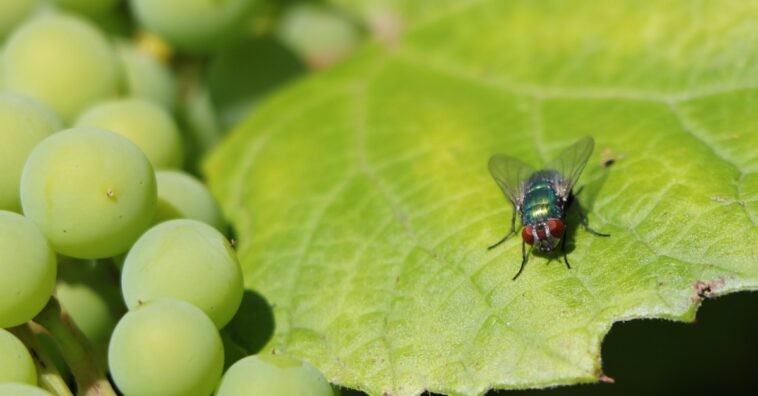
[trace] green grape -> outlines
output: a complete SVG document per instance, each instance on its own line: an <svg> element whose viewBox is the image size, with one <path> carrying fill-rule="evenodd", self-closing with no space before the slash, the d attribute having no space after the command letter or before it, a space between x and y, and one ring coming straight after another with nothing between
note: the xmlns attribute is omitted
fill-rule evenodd
<svg viewBox="0 0 758 396"><path fill-rule="evenodd" d="M182 167L183 159L183 150L181 137L178 128L171 115L162 107L148 100L140 99L120 99L100 103L89 109L80 117L76 124L80 127L96 127L112 131L126 137L137 145L145 154L155 169Z"/></svg>
<svg viewBox="0 0 758 396"><path fill-rule="evenodd" d="M231 39L242 30L257 0L237 0L219 1L197 0L130 0L130 4L138 21L148 30L160 36L177 48L183 51L194 52L210 52Z"/></svg>
<svg viewBox="0 0 758 396"><path fill-rule="evenodd" d="M178 92L176 80L168 67L155 58L143 52L129 44L123 44L118 47L118 54L122 63L127 93L130 97L149 99L164 106L169 111L175 111Z"/></svg>
<svg viewBox="0 0 758 396"><path fill-rule="evenodd" d="M97 15L106 13L115 9L119 2L119 0L53 0L54 4L63 9L89 15Z"/></svg>
<svg viewBox="0 0 758 396"><path fill-rule="evenodd" d="M355 49L360 39L360 35L356 27L347 19L325 6L306 3L301 3L288 9L282 17L277 30L278 36L304 58L312 67L324 67L332 64L342 59Z"/></svg>
<svg viewBox="0 0 758 396"><path fill-rule="evenodd" d="M9 37L3 58L5 79L4 83L7 90L32 96L42 101L53 109L67 122L72 122L80 112L90 105L115 95L120 86L120 72L116 55L104 35L88 22L76 17L58 14L52 14L34 18L20 27Z"/></svg>
<svg viewBox="0 0 758 396"><path fill-rule="evenodd" d="M106 360L107 344L114 327L126 308L123 303L118 285L118 275L113 268L105 263L69 259L59 262L59 278L56 290L56 295L61 305L93 346L96 358L101 360L104 366Z"/></svg>
<svg viewBox="0 0 758 396"><path fill-rule="evenodd" d="M162 298L173 298L190 302L205 312L220 329L230 321L239 307L243 293L243 280L236 254L225 237L213 227L199 221L187 219L167 221L157 225L145 233L131 248L123 265L121 282L125 303L131 309L144 302Z"/></svg>
<svg viewBox="0 0 758 396"><path fill-rule="evenodd" d="M195 83L188 86L185 93L182 97L182 101L181 105L182 109L181 119L187 133L187 143L189 147L188 152L194 157L201 157L204 153L217 144L221 137L222 129L208 91L204 84L199 84Z"/></svg>
<svg viewBox="0 0 758 396"><path fill-rule="evenodd" d="M156 213L156 223L177 218L186 218L198 220L210 225L223 232L224 224L221 212L215 200L206 187L194 177L182 171L165 170L156 172L156 176L158 187L158 201Z"/></svg>
<svg viewBox="0 0 758 396"><path fill-rule="evenodd" d="M0 1L0 41L15 27L28 16L32 13L38 4L38 0L14 0L10 1L6 0L4 1Z"/></svg>
<svg viewBox="0 0 758 396"><path fill-rule="evenodd" d="M41 103L33 99L9 93L0 93L0 210L21 211L19 191L21 174L25 162L29 154L36 145L46 137L63 127L62 121L54 112Z"/></svg>
<svg viewBox="0 0 758 396"><path fill-rule="evenodd" d="M25 345L11 333L0 328L0 383L21 383L33 385L37 385L37 375L34 363Z"/></svg>
<svg viewBox="0 0 758 396"><path fill-rule="evenodd" d="M0 329L19 325L31 319L42 310L52 294L55 284L57 265L56 257L43 234L32 221L16 213L4 211L0 211Z"/></svg>
<svg viewBox="0 0 758 396"><path fill-rule="evenodd" d="M42 141L31 153L24 167L21 180L21 200L24 213L36 223L47 237L54 249L65 255L78 258L97 258L114 256L127 250L132 244L150 225L154 217L157 194L154 172L148 160L135 144L120 135L96 128L86 127L77 127L56 133Z"/></svg>
<svg viewBox="0 0 758 396"><path fill-rule="evenodd" d="M114 331L110 342L108 358L112 376L119 390L127 396L136 395L210 395L220 379L224 360L222 343L218 332L209 318L201 311L189 303L177 300L158 300L141 305L130 311L120 320Z"/></svg>
<svg viewBox="0 0 758 396"><path fill-rule="evenodd" d="M333 396L334 394L330 385L319 371L309 363L285 356L268 354L260 354L244 358L231 366L224 375L215 396L244 396L248 395L265 396L291 395L296 396Z"/></svg>
<svg viewBox="0 0 758 396"><path fill-rule="evenodd" d="M45 390L26 384L11 383L7 383L5 384L0 384L0 396L53 396Z"/></svg>

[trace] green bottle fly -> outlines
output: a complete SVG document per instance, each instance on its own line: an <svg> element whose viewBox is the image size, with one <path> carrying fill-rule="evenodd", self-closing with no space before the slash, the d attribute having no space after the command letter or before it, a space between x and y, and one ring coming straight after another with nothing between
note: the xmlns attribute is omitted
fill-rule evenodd
<svg viewBox="0 0 758 396"><path fill-rule="evenodd" d="M543 170L536 170L529 165L515 158L500 154L490 157L489 169L496 182L513 204L513 213L510 232L498 242L488 248L491 249L501 244L516 232L515 223L517 211L520 215L522 227L522 264L514 279L520 275L527 261L526 243L533 246L541 252L549 252L554 250L560 242L566 267L570 267L565 251L566 237L565 233L566 211L575 202L581 223L593 235L606 237L610 235L600 233L590 228L572 189L585 166L594 146L594 140L588 137L578 141L545 166Z"/></svg>

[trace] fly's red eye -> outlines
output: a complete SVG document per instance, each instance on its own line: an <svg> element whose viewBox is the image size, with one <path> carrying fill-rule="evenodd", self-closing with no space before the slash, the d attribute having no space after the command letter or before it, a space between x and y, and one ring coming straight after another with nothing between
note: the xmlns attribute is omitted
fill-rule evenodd
<svg viewBox="0 0 758 396"><path fill-rule="evenodd" d="M532 232L532 225L528 225L522 229L522 237L525 242L531 246L534 242L534 238Z"/></svg>
<svg viewBox="0 0 758 396"><path fill-rule="evenodd" d="M558 219L551 219L547 221L548 228L550 232L550 234L554 237L560 237L563 235L564 231L564 225L562 221Z"/></svg>

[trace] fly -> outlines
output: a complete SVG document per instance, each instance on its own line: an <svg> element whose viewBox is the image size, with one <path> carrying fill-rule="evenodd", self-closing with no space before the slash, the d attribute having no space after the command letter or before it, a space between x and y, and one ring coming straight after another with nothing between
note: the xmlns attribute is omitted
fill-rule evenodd
<svg viewBox="0 0 758 396"><path fill-rule="evenodd" d="M571 268L566 255L566 214L570 206L575 202L581 224L585 229L594 235L604 237L611 236L596 231L589 227L578 200L572 190L593 150L594 142L590 136L579 140L540 170L536 170L529 165L515 158L500 154L493 155L489 161L489 170L498 185L514 206L510 232L487 249L492 249L503 243L516 232L515 222L517 211L520 216L522 228L522 263L513 281L522 273L528 257L525 245L529 244L541 252L552 252L560 243L566 267Z"/></svg>

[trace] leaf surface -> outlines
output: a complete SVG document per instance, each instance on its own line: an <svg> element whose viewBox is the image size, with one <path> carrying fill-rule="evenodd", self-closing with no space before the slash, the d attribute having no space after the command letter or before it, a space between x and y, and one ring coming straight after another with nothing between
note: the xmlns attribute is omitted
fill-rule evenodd
<svg viewBox="0 0 758 396"><path fill-rule="evenodd" d="M600 342L615 321L642 318L692 320L702 297L758 287L758 50L758 3L749 1L656 2L522 1L479 0L440 3L431 14L412 9L406 27L394 40L371 43L350 61L290 86L267 101L218 148L206 164L211 187L235 226L247 284L273 304L275 332L267 347L311 361L333 382L378 395L416 395L425 390L455 395L478 395L491 388L524 388L597 381L601 377ZM511 281L521 262L521 242L514 238L492 251L485 249L509 230L512 208L486 170L489 156L502 152L539 167L582 136L594 136L597 145L577 186L591 225L612 238L596 238L577 225L576 212L569 214L569 259L573 267L567 270L559 255L532 255L520 279Z"/></svg>

